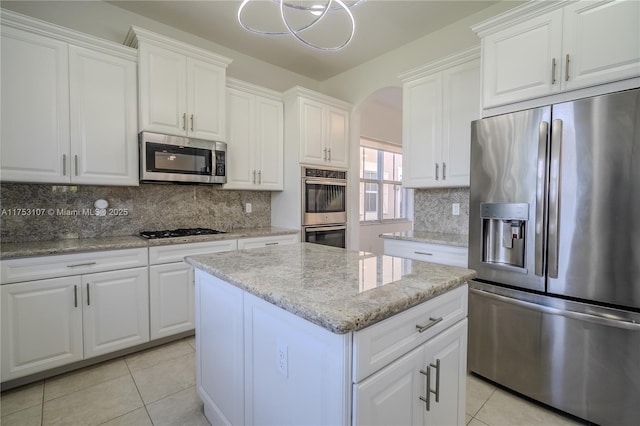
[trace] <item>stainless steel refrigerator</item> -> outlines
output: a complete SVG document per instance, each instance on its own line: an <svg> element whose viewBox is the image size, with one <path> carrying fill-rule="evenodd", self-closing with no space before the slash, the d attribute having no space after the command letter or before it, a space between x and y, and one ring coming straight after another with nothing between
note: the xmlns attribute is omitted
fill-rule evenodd
<svg viewBox="0 0 640 426"><path fill-rule="evenodd" d="M472 123L470 209L469 268L477 270L477 279L470 285L469 338L468 366L471 371L536 400L591 422L606 425L638 425L640 417L640 89L616 93L478 120Z"/></svg>

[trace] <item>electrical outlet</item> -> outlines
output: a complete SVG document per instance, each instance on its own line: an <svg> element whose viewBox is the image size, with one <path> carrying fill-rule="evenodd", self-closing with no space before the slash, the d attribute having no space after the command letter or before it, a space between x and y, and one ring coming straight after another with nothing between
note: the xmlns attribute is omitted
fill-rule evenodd
<svg viewBox="0 0 640 426"><path fill-rule="evenodd" d="M284 343L279 341L277 342L276 365L277 369L279 373L286 377L288 376L288 346Z"/></svg>
<svg viewBox="0 0 640 426"><path fill-rule="evenodd" d="M456 216L460 215L460 204L458 203L453 203L452 206L452 215Z"/></svg>
<svg viewBox="0 0 640 426"><path fill-rule="evenodd" d="M246 203L245 206L245 213L251 213L252 211L252 204L250 203Z"/></svg>

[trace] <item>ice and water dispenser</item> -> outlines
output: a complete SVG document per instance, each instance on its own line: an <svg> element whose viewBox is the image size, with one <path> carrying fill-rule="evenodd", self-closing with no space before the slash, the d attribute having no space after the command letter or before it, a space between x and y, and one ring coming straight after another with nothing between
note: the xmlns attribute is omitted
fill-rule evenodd
<svg viewBox="0 0 640 426"><path fill-rule="evenodd" d="M525 261L526 232L529 207L527 203L481 203L482 239L483 248L482 257L482 262L501 264L524 269Z"/></svg>

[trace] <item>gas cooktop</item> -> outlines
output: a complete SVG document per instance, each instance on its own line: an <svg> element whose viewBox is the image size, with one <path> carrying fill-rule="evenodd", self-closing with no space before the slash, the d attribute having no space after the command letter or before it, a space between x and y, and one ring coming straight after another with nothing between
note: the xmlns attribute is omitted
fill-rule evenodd
<svg viewBox="0 0 640 426"><path fill-rule="evenodd" d="M171 230L149 231L144 231L140 232L140 236L149 239L180 237L188 236L209 235L224 233L226 232L223 231L205 228L183 228L179 229Z"/></svg>

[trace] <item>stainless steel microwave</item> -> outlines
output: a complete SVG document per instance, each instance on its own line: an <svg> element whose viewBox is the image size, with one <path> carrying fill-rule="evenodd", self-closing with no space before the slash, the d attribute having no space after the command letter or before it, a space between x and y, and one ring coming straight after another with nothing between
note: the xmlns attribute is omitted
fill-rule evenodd
<svg viewBox="0 0 640 426"><path fill-rule="evenodd" d="M221 184L226 183L226 143L189 138L146 132L141 132L139 136L140 160L140 182L162 182L212 184Z"/></svg>

